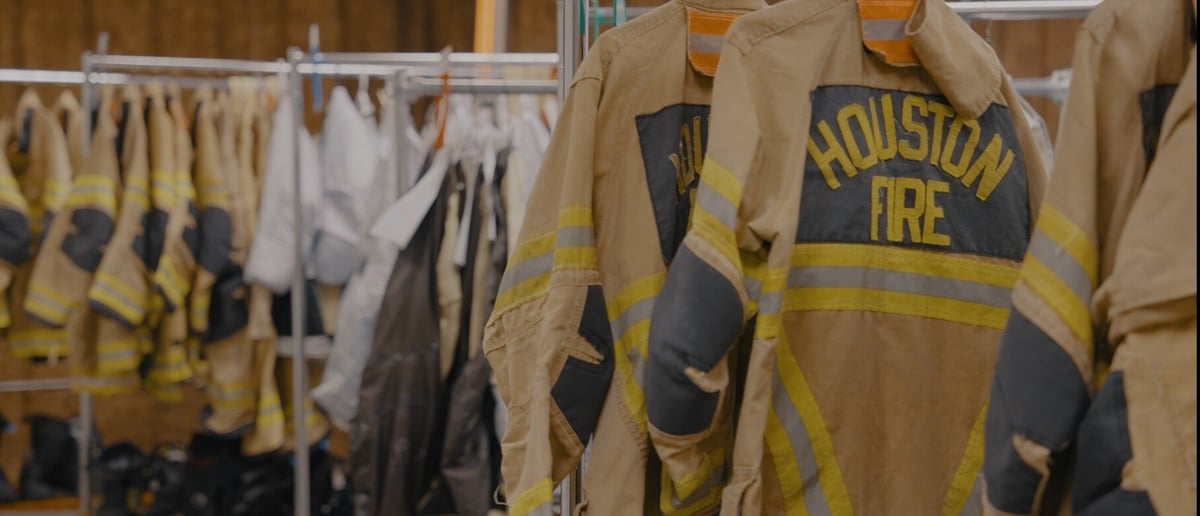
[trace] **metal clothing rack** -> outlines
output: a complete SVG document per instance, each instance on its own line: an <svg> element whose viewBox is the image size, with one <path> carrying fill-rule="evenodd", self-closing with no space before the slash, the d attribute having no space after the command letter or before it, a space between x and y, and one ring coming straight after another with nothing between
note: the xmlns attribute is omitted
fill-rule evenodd
<svg viewBox="0 0 1200 516"><path fill-rule="evenodd" d="M482 94L549 94L557 92L556 83L550 80L511 80L489 77L501 67L557 65L556 54L389 53L309 53L293 48L288 51L288 59L271 62L232 59L180 58L83 52L80 71L0 69L0 82L79 85L81 102L85 106L95 103L95 85L116 84L142 84L156 80L166 80L191 88L203 86L222 88L227 84L218 79L192 77L131 74L127 71L220 74L285 75L297 117L294 129L297 137L303 128L303 75L342 77L370 76L388 80L396 99L411 99L419 96L440 94L447 85L455 93ZM294 413L295 515L306 516L310 514L309 453L306 433L306 406L297 402ZM0 392L19 392L72 389L70 378L37 380L0 381ZM293 335L304 335L305 290L306 278L302 268L298 268L292 284ZM78 460L80 512L90 512L90 454L80 452ZM293 359L293 399L302 400L307 389L306 359ZM81 442L91 442L91 398L87 392L80 392ZM294 205L296 219L295 252L298 259L302 256L301 242L303 233L300 197L297 193ZM294 338L293 357L306 357L303 338ZM446 83L427 77L447 70L453 75ZM294 188L300 190L299 158L297 154ZM408 103L397 101L393 115L406 108ZM84 134L83 152L87 153L90 134ZM90 110L84 109L85 117L90 117ZM464 77L480 74L483 78Z"/></svg>
<svg viewBox="0 0 1200 516"><path fill-rule="evenodd" d="M543 66L556 64L552 54L356 53L307 53L295 47L288 50L289 81L297 122L295 129L297 142L302 130L302 83L304 74L359 76L365 74L392 78L394 116L409 106L405 100L417 96L442 93L443 81L419 77L420 73L440 72L447 69L453 77L465 70L477 70L482 66ZM306 409L304 403L296 403L294 411L294 439L295 486L294 515L309 516L309 448L298 444L307 441L305 434ZM485 94L524 93L554 93L554 84L549 81L453 78L448 80L451 91L461 93ZM306 306L304 291L306 280L303 268L297 268L292 285L292 335L303 335ZM294 252L299 262L304 253L302 246L302 219L299 145L295 146L293 186L295 192L293 209L295 219ZM293 400L302 400L307 388L306 360L293 358ZM294 357L305 357L304 338L295 339ZM403 135L397 132L397 145Z"/></svg>
<svg viewBox="0 0 1200 516"><path fill-rule="evenodd" d="M36 84L81 86L81 98L89 92L88 84L120 85L125 84L144 84L157 78L152 76L108 73L91 73L79 71L0 68L0 83ZM77 456L79 511L85 512L90 510L90 446L92 430L91 417L92 408L90 393L80 391L79 395L80 445ZM14 393L73 389L70 378L50 378L44 379L0 381L0 393ZM192 88L203 86L221 87L220 85L201 79L185 79L180 81L181 86ZM85 131L82 152L86 154L90 135ZM85 117L91 115L85 109ZM85 71L87 60L86 55L84 61Z"/></svg>

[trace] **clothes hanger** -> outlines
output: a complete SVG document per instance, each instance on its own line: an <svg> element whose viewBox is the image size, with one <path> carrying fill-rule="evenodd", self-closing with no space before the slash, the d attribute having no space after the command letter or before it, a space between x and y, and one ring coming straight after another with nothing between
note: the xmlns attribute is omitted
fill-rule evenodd
<svg viewBox="0 0 1200 516"><path fill-rule="evenodd" d="M369 93L369 88L370 78L365 74L359 74L357 85L357 90L355 98L358 108L363 117L373 118L375 114L375 108Z"/></svg>

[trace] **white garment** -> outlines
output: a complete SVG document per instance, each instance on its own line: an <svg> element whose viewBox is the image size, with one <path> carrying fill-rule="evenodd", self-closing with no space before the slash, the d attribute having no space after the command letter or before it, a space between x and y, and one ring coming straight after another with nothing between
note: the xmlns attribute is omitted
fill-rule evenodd
<svg viewBox="0 0 1200 516"><path fill-rule="evenodd" d="M379 165L376 128L362 114L345 87L339 86L333 89L329 102L323 133L321 154L322 160L323 195L318 214L318 233L314 250L316 278L321 284L344 285L359 266L358 244L365 228L369 225L367 205Z"/></svg>
<svg viewBox="0 0 1200 516"><path fill-rule="evenodd" d="M530 96L522 96L520 100L520 115L512 120L512 140L514 152L520 153L520 168L508 172L519 174L522 180L521 197L521 205L526 204L532 191L539 167L542 161L545 150L549 143L550 133L543 124L539 116L537 98Z"/></svg>
<svg viewBox="0 0 1200 516"><path fill-rule="evenodd" d="M244 274L246 281L263 285L276 294L283 294L289 290L296 268L304 266L310 257L316 230L316 212L322 196L322 184L317 146L311 134L302 126L296 131L297 125L294 100L286 95L281 98L273 117L272 130L268 144L266 170L259 207L258 224L246 263ZM302 223L303 234L301 241L302 261L297 263L295 249L295 232L294 200L296 196L294 185L296 137L297 131L299 135Z"/></svg>
<svg viewBox="0 0 1200 516"><path fill-rule="evenodd" d="M1044 120L1033 106L1023 97L1019 96L1020 106L1026 118L1027 124L1033 132L1036 138L1036 142L1047 171L1052 170L1053 158L1053 144Z"/></svg>
<svg viewBox="0 0 1200 516"><path fill-rule="evenodd" d="M366 202L365 215L368 221L360 231L359 259L354 262L363 264L350 279L342 294L331 354L326 364L321 382L311 393L314 400L338 427L346 429L357 413L362 372L371 348L378 315L388 280L400 249L394 242L368 237L369 227L402 193L401 176L414 175L419 171L421 156L425 152L406 112L402 113L399 122L406 136L400 152L404 159L395 154L396 125L386 101L382 101L384 115L378 131L376 155L379 165Z"/></svg>

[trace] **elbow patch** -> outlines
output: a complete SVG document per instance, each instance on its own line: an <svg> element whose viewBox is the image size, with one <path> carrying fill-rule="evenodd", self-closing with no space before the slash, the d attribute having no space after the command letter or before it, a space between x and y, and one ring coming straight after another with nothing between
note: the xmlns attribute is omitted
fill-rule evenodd
<svg viewBox="0 0 1200 516"><path fill-rule="evenodd" d="M581 444L586 444L595 428L598 417L610 384L614 366L613 355L613 340L602 289L600 285L589 285L587 289L585 305L577 332L600 354L601 360L596 363L569 355L551 390L551 397L564 415Z"/></svg>
<svg viewBox="0 0 1200 516"><path fill-rule="evenodd" d="M1070 442L1088 406L1087 388L1074 363L1061 347L1017 310L1013 310L1003 336L991 391L985 431L985 460L984 469L989 501L998 509L1012 513L1027 513L1031 510L1042 475L1022 460L1013 446L1013 436L1019 434L1052 451L1057 451Z"/></svg>
<svg viewBox="0 0 1200 516"><path fill-rule="evenodd" d="M229 338L247 326L249 317L248 299L249 295L246 285L243 279L241 267L234 265L225 270L217 279L211 289L211 303L207 314L208 328L202 340L207 343L219 342ZM313 313L315 309L314 305L309 305L309 313Z"/></svg>
<svg viewBox="0 0 1200 516"><path fill-rule="evenodd" d="M231 238L233 231L231 218L227 210L215 208L206 208L201 215L199 227L198 264L201 268L212 273L217 274L224 270L231 261L229 257L232 250ZM188 228L185 228L185 241L188 236Z"/></svg>
<svg viewBox="0 0 1200 516"><path fill-rule="evenodd" d="M102 258L104 246L109 240L114 230L115 226L113 219L105 212L93 209L75 209L71 215L71 221L74 231L69 231L64 237L60 247L63 253L79 268L90 273L95 272Z"/></svg>
<svg viewBox="0 0 1200 516"><path fill-rule="evenodd" d="M703 372L712 370L738 338L742 328L743 305L734 286L712 266L699 258L686 246L681 246L671 266L666 281L655 305L649 335L649 354L646 378L646 402L648 421L660 430L675 435L686 435L700 432L708 428L716 411L719 393L702 391L687 376L684 371L690 367Z"/></svg>
<svg viewBox="0 0 1200 516"><path fill-rule="evenodd" d="M27 217L18 211L6 209L0 209L0 259L15 266L22 264L31 256L30 249L32 238Z"/></svg>
<svg viewBox="0 0 1200 516"><path fill-rule="evenodd" d="M1126 395L1122 370L1109 373L1106 381L1097 394L1079 428L1077 447L1081 452L1076 459L1073 489L1073 511L1077 514L1122 514L1133 515L1156 514L1145 491L1127 491L1121 488L1122 473L1127 463L1134 458L1129 434Z"/></svg>

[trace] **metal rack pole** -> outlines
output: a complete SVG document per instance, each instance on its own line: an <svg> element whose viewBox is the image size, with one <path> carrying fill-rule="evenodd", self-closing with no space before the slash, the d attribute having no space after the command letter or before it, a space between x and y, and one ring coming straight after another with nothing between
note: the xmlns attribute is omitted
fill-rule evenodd
<svg viewBox="0 0 1200 516"><path fill-rule="evenodd" d="M294 252L297 265L294 272L291 292L292 312L291 316L293 344L292 367L293 443L294 465L294 516L310 516L310 490L309 451L307 439L305 396L307 390L305 340L306 281L303 242L304 229L302 224L303 218L300 137L305 130L303 86L299 66L304 57L304 52L295 47L288 49L288 61L290 68L288 85L291 96L291 106L280 107L293 109L293 180Z"/></svg>
<svg viewBox="0 0 1200 516"><path fill-rule="evenodd" d="M77 447L78 488L80 512L86 514L91 512L90 446L92 438L92 409L90 393L85 390L80 390L79 397L81 431L80 430L81 442ZM90 150L92 121L91 116L91 108L95 101L94 88L91 82L94 55L88 51L81 53L81 73L80 94L82 105L84 128L81 140L81 156L86 158ZM106 51L107 37L101 37L101 51Z"/></svg>

